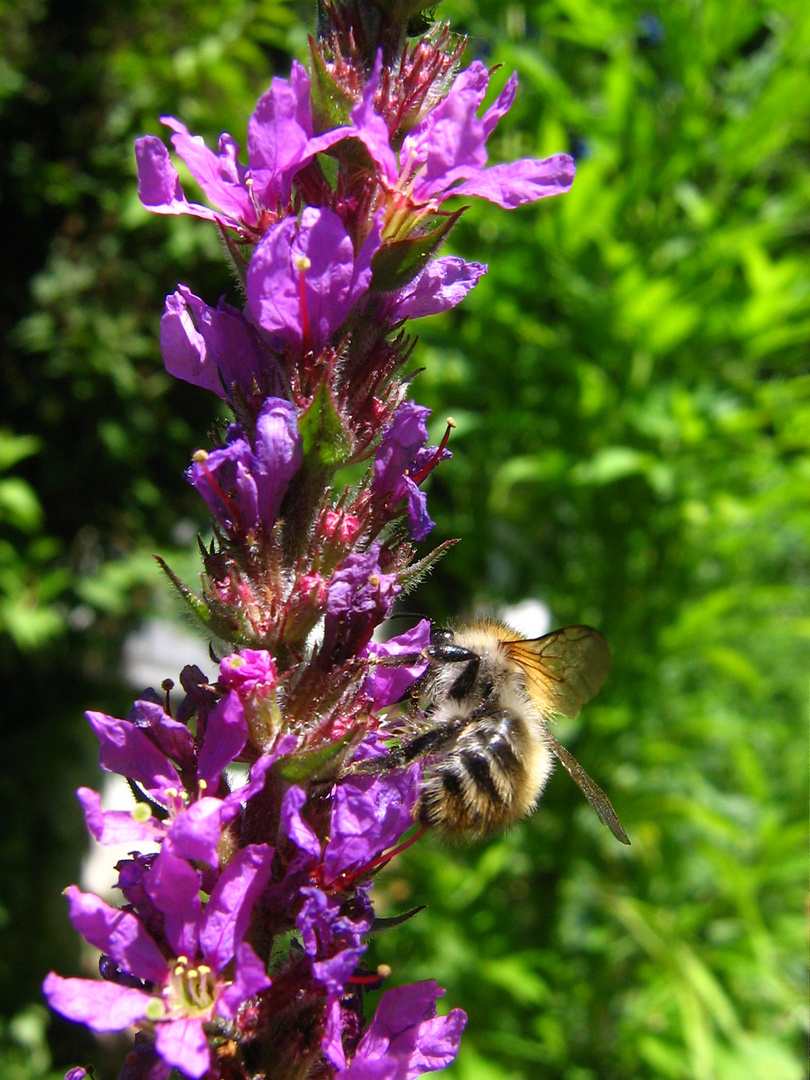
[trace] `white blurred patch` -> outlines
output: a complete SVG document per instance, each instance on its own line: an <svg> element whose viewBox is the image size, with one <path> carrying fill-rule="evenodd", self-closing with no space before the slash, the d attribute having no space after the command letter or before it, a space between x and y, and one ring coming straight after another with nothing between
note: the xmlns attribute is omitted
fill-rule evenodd
<svg viewBox="0 0 810 1080"><path fill-rule="evenodd" d="M79 882L83 890L95 893L116 906L120 903L121 893L113 888L118 876L114 868L118 861L129 857L134 844L101 845L91 837L88 852L81 864ZM117 774L104 773L101 789L101 810L131 810L135 804L133 796L125 779ZM142 842L136 846L143 855L158 850L158 844Z"/></svg>
<svg viewBox="0 0 810 1080"><path fill-rule="evenodd" d="M162 682L168 677L178 684L179 673L187 664L196 665L206 674L215 678L218 673L208 651L208 646L202 637L187 630L184 626L157 620L149 620L125 640L123 651L124 674L127 681L138 693L151 686L159 693Z"/></svg>
<svg viewBox="0 0 810 1080"><path fill-rule="evenodd" d="M498 617L512 627L522 636L528 639L540 638L551 631L551 609L543 602L531 597L512 605L503 605L498 610Z"/></svg>

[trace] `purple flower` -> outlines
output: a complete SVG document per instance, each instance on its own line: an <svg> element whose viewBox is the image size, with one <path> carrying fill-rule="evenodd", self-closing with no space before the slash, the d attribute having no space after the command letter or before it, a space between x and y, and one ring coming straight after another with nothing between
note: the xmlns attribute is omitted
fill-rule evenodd
<svg viewBox="0 0 810 1080"><path fill-rule="evenodd" d="M217 154L206 147L201 137L191 135L182 123L171 117L161 117L161 122L173 131L172 143L206 196L219 212L187 200L165 146L156 136L145 136L135 141L140 201L152 212L163 214L189 214L212 221L219 221L250 236L260 234L271 220L275 220L279 206L289 202L293 174L318 151L307 149L312 130L309 108L310 79L301 64L294 62L289 82L275 77L270 88L260 99L248 125L248 167L238 162L239 147L229 134L221 134Z"/></svg>
<svg viewBox="0 0 810 1080"><path fill-rule="evenodd" d="M299 223L290 216L269 229L254 251L247 273L246 288L249 303L259 324L296 356L308 352L319 354L368 288L371 280L371 260L380 244L380 225L377 221L357 254L341 218L331 210L306 207Z"/></svg>
<svg viewBox="0 0 810 1080"><path fill-rule="evenodd" d="M377 165L381 182L393 192L409 197L417 208L429 203L434 207L453 195L480 196L507 209L567 191L573 181L575 170L573 160L568 154L558 154L543 160L526 159L487 168L486 142L499 120L512 107L517 87L517 75L513 74L496 100L480 119L477 115L489 83L489 73L481 61L477 61L458 75L448 93L404 139L398 160L390 146L385 123L374 111L372 105L378 79L377 68L366 86L363 100L352 112L353 135L363 142Z"/></svg>
<svg viewBox="0 0 810 1080"><path fill-rule="evenodd" d="M153 801L166 809L166 819L160 820L150 815L146 804L140 803L135 812L101 811L99 795L83 787L78 792L90 833L101 843L162 842L166 851L176 856L202 862L215 869L219 866L218 848L223 828L240 813L241 805L263 788L268 770L278 757L291 752L297 741L291 734L279 740L273 752L260 758L252 765L248 783L222 798L203 794L206 790L217 791L222 771L244 747L247 729L242 705L236 692L230 691L207 718L205 739L196 764L197 790L190 802L185 799L182 778L171 761L147 734L128 720L121 720L96 712L88 712L87 717L100 742L100 764L105 769L133 779Z"/></svg>
<svg viewBox="0 0 810 1080"><path fill-rule="evenodd" d="M376 626L390 616L395 598L402 591L395 574L384 574L379 566L380 542L376 541L367 552L349 555L333 576L327 589L324 633L321 654L338 663L355 654L367 644Z"/></svg>
<svg viewBox="0 0 810 1080"><path fill-rule="evenodd" d="M194 456L193 462L186 472L186 477L203 498L214 516L230 535L249 535L257 528L259 521L258 492L255 478L256 458L239 425L231 424L227 430L225 445L210 452L198 451Z"/></svg>
<svg viewBox="0 0 810 1080"><path fill-rule="evenodd" d="M243 1003L271 985L264 966L244 939L253 907L269 880L273 850L266 845L253 845L240 850L219 877L204 907L200 898L200 873L186 862L162 851L144 877L144 888L163 919L164 941L156 941L133 913L111 907L97 897L72 887L67 891L73 925L93 945L115 962L126 975L142 980L143 989L112 982L62 978L51 972L42 987L51 1007L69 1019L85 1023L96 1031L117 1031L145 1019L155 1023L155 1049L162 1060L195 1080L199 1080L213 1065L203 1024L215 1015L232 1020Z"/></svg>
<svg viewBox="0 0 810 1080"><path fill-rule="evenodd" d="M364 686L365 693L372 699L375 709L387 707L401 700L416 679L427 669L428 661L423 657L424 651L430 644L431 623L426 618L410 630L383 643L370 642L365 654L374 660L390 659L397 661L389 666L381 663L372 664Z"/></svg>
<svg viewBox="0 0 810 1080"><path fill-rule="evenodd" d="M382 777L361 777L338 784L334 790L329 840L324 850L323 865L325 882L333 882L342 874L356 873L398 842L402 835L413 823L413 810L419 794L419 767L415 765L407 769L390 773Z"/></svg>
<svg viewBox="0 0 810 1080"><path fill-rule="evenodd" d="M425 1073L445 1068L455 1060L467 1017L461 1009L454 1009L447 1016L437 1017L435 1002L445 992L433 980L387 990L381 997L374 1018L360 1041L351 1062L336 1073L336 1080L412 1080Z"/></svg>
<svg viewBox="0 0 810 1080"><path fill-rule="evenodd" d="M517 87L517 74L513 73L498 98L480 119L476 116L489 84L489 73L481 61L475 61L468 69L458 75L447 95L404 140L400 158L399 186L409 185L416 200L434 199L439 202L453 195L480 196L507 209L566 191L572 184L575 170L572 158L566 154L558 154L543 160L527 159L486 168L487 154L484 145L500 119L513 105Z"/></svg>
<svg viewBox="0 0 810 1080"><path fill-rule="evenodd" d="M160 333L161 349L165 367L169 374L210 391L227 400L233 400L234 388L249 399L258 389L261 394L279 395L285 386L277 357L260 329L254 325L239 311L221 300L217 308L209 307L183 284L166 298Z"/></svg>
<svg viewBox="0 0 810 1080"><path fill-rule="evenodd" d="M326 988L328 994L339 996L356 969L360 959L367 948L361 939L370 931L373 920L373 910L364 890L356 890L353 898L347 902L346 897L330 896L316 886L305 886L299 891L305 900L296 919L306 954L311 958L313 977Z"/></svg>
<svg viewBox="0 0 810 1080"><path fill-rule="evenodd" d="M423 540L435 524L428 515L426 497L416 483L425 477L420 475L436 456L437 447L426 447L428 436L426 422L431 410L410 400L399 406L390 425L385 430L374 460L374 473L371 490L375 498L384 502L389 511L407 497L409 530L412 540ZM445 449L437 460L443 460L451 455Z"/></svg>
<svg viewBox="0 0 810 1080"><path fill-rule="evenodd" d="M266 398L256 422L253 448L238 425L229 425L225 445L209 453L199 451L186 474L189 481L200 493L219 522L233 535L249 535L260 524L268 531L272 529L291 479L299 469L302 461L302 440L298 431L295 407L291 402L277 398Z"/></svg>
<svg viewBox="0 0 810 1080"><path fill-rule="evenodd" d="M245 649L225 657L220 662L220 682L228 688L235 689L240 696L269 692L275 685L277 678L276 665L270 653L266 650Z"/></svg>

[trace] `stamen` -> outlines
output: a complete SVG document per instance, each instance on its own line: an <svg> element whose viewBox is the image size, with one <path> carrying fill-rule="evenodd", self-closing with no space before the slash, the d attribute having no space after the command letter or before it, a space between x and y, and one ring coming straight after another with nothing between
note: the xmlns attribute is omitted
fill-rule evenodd
<svg viewBox="0 0 810 1080"><path fill-rule="evenodd" d="M174 687L174 683L172 679L166 677L161 684L161 687L164 691L165 695L164 712L170 717L172 717L170 698L170 692Z"/></svg>
<svg viewBox="0 0 810 1080"><path fill-rule="evenodd" d="M352 985L374 985L391 976L392 969L388 964L379 964L375 973L371 973L355 974L348 979L348 983Z"/></svg>
<svg viewBox="0 0 810 1080"><path fill-rule="evenodd" d="M293 265L299 270L299 294L301 314L301 325L304 349L308 352L311 347L310 329L307 311L305 285L305 273L311 266L311 261L306 255L298 254L293 257Z"/></svg>
<svg viewBox="0 0 810 1080"><path fill-rule="evenodd" d="M427 464L415 474L411 478L417 485L422 482L439 462L444 451L448 445L451 430L455 429L458 426L452 417L448 417L446 430L439 446L436 452Z"/></svg>
<svg viewBox="0 0 810 1080"><path fill-rule="evenodd" d="M198 450L192 456L192 461L202 466L205 475L209 483L233 518L234 525L241 531L242 527L239 512L221 486L215 477L208 468L206 463L209 455L205 450Z"/></svg>

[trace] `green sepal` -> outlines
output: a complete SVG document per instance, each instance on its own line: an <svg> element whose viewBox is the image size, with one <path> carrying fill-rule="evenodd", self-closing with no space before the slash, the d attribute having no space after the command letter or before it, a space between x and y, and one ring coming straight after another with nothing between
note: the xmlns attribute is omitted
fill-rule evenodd
<svg viewBox="0 0 810 1080"><path fill-rule="evenodd" d="M442 245L450 231L466 208L462 207L453 213L433 215L430 221L438 221L437 225L427 231L420 230L418 235L412 235L406 239L383 243L372 259L372 279L370 287L373 291L386 292L401 288L412 280L427 264Z"/></svg>
<svg viewBox="0 0 810 1080"><path fill-rule="evenodd" d="M314 135L349 124L350 114L355 102L351 95L336 82L327 68L315 41L310 35L309 44L312 61L310 103Z"/></svg>
<svg viewBox="0 0 810 1080"><path fill-rule="evenodd" d="M450 539L445 541L423 558L398 573L398 581L403 589L403 593L409 592L416 587L445 553L453 546L458 543L459 539Z"/></svg>
<svg viewBox="0 0 810 1080"><path fill-rule="evenodd" d="M335 772L331 767L343 757L347 748L353 737L353 733L347 733L341 739L318 750L308 751L279 759L273 767L274 771L285 780L292 783L298 783L307 779L316 780L324 778Z"/></svg>
<svg viewBox="0 0 810 1080"><path fill-rule="evenodd" d="M161 556L154 554L154 558L172 583L180 597L186 604L194 618L208 631L212 631L212 614L205 600L192 591L170 568Z"/></svg>
<svg viewBox="0 0 810 1080"><path fill-rule="evenodd" d="M344 426L326 381L320 385L307 410L299 417L298 426L302 438L304 459L308 462L315 462L322 467L332 469L343 463L351 452L351 442L349 434Z"/></svg>
<svg viewBox="0 0 810 1080"><path fill-rule="evenodd" d="M243 293L246 292L246 277L249 260L244 254L236 240L232 231L224 226L218 219L216 223L221 238L230 258L232 267L241 285Z"/></svg>

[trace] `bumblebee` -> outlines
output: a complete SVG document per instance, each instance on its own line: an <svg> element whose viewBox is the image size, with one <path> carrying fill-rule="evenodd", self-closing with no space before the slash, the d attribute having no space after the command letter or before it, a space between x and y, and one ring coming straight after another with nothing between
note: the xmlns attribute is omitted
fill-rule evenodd
<svg viewBox="0 0 810 1080"><path fill-rule="evenodd" d="M415 815L420 824L459 837L481 837L509 826L534 811L557 758L573 778L601 820L624 845L630 842L606 794L550 732L548 722L557 714L574 719L582 706L598 692L612 664L608 648L600 633L586 626L566 627L534 640L522 639L507 625L489 618L459 629L435 632L426 653L430 666L415 686L399 746L375 763L375 771L420 761L423 771L423 784Z"/></svg>

